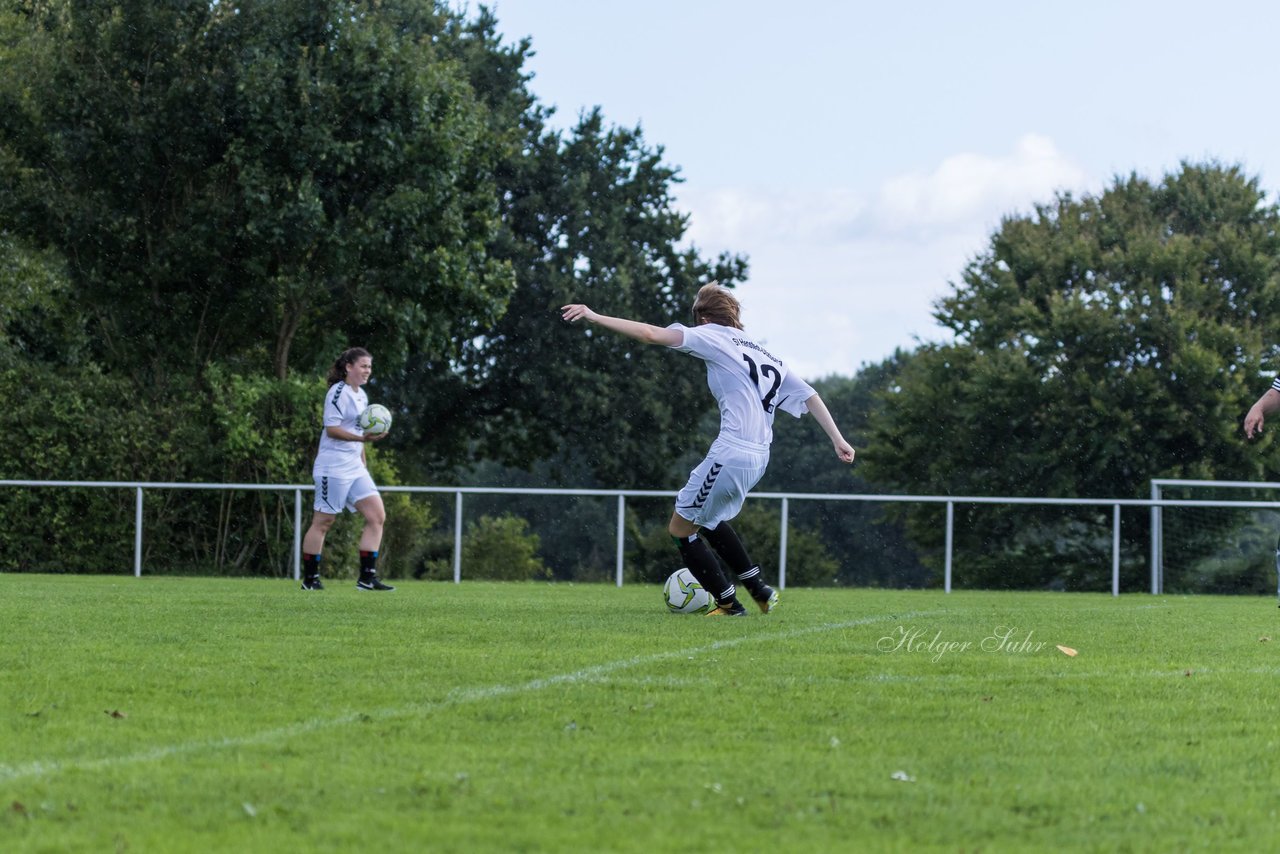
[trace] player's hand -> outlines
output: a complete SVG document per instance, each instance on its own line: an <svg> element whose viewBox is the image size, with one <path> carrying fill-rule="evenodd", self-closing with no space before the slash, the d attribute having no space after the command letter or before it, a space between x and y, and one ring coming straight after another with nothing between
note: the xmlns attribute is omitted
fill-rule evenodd
<svg viewBox="0 0 1280 854"><path fill-rule="evenodd" d="M597 315L587 306L583 304L570 304L562 307L562 319L568 322L574 322L580 319L585 319L589 321L594 321Z"/></svg>
<svg viewBox="0 0 1280 854"><path fill-rule="evenodd" d="M372 434L366 433L361 436L364 442L376 442L385 439L389 434L389 432L383 432L381 433Z"/></svg>
<svg viewBox="0 0 1280 854"><path fill-rule="evenodd" d="M1260 404L1255 404L1249 411L1244 420L1243 428L1246 439L1253 439L1259 436L1262 432L1265 420L1263 408Z"/></svg>
<svg viewBox="0 0 1280 854"><path fill-rule="evenodd" d="M855 451L853 447L844 441L835 444L835 450L838 457L841 461L850 464L854 461L855 455Z"/></svg>

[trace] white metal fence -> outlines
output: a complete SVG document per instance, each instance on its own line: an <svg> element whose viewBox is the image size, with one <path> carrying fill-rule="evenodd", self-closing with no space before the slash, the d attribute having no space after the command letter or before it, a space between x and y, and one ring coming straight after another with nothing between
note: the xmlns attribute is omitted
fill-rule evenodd
<svg viewBox="0 0 1280 854"><path fill-rule="evenodd" d="M1280 502L1249 500L1190 500L1170 501L1163 498L1164 492L1170 488L1195 488L1237 490L1259 490L1266 489L1280 491L1280 483L1270 482L1226 481L1186 479L1152 479L1151 484L1151 573L1152 593L1164 593L1165 545L1163 507L1222 507L1234 509L1253 509L1280 510ZM1280 572L1280 562L1276 566Z"/></svg>
<svg viewBox="0 0 1280 854"><path fill-rule="evenodd" d="M778 586L786 587L788 515L791 501L910 503L946 504L944 590L949 593L952 589L954 512L956 504L978 504L1112 507L1112 595L1120 595L1121 507L1149 507L1152 518L1150 564L1151 594L1162 593L1160 512L1163 507L1191 507L1262 508L1280 511L1280 501L1167 500L1161 497L1161 488L1173 484L1280 488L1280 484L1171 480L1152 480L1152 499L1126 499L856 494L752 493L752 500L778 500L781 505ZM134 576L142 576L144 495L149 490L194 490L292 492L294 496L294 538L291 568L295 579L300 578L301 537L304 529L303 495L314 490L311 484L250 484L102 481L0 480L0 487L123 489L135 490L134 549ZM382 492L454 495L453 581L462 581L463 498L468 495L530 495L614 497L617 502L616 558L615 577L617 586L623 585L626 499L644 497L675 497L675 491L427 486L379 486Z"/></svg>

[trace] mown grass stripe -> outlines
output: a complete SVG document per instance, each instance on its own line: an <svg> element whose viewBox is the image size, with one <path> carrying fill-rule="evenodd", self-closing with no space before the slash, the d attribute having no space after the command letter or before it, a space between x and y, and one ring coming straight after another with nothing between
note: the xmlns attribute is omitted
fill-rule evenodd
<svg viewBox="0 0 1280 854"><path fill-rule="evenodd" d="M901 614L880 615L784 631L740 636L694 647L623 659L513 685L501 685L451 691L443 701L312 719L248 735L209 739L164 746L125 755L87 759L60 759L38 760L13 766L0 765L0 784L29 779L39 779L70 771L92 771L163 761L170 758L202 752L270 744L309 733L374 719L382 720L418 715L425 716L456 706L538 691L557 686L595 682L614 673L668 660L700 655L753 642L780 640L856 627L889 620L911 619L945 613L941 611L920 611Z"/></svg>

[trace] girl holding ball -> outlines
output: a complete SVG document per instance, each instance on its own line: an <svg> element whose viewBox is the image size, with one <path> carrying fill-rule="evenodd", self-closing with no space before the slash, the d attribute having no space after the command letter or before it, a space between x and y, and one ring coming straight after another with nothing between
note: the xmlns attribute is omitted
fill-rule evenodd
<svg viewBox="0 0 1280 854"><path fill-rule="evenodd" d="M313 471L315 490L313 519L303 539L303 590L322 590L320 566L325 537L340 512L359 512L365 520L359 543L360 572L357 589L370 591L390 591L394 589L378 579L376 564L386 516L382 499L367 467L365 443L382 439L388 434L368 434L358 424L359 415L369 406L363 387L372 375L372 357L366 349L354 347L342 352L328 373L322 421L323 425Z"/></svg>

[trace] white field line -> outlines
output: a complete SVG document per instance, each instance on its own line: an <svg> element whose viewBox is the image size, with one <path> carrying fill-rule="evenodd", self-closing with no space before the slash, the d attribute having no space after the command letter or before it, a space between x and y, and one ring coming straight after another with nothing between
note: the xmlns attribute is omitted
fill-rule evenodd
<svg viewBox="0 0 1280 854"><path fill-rule="evenodd" d="M688 658L757 641L772 641L890 621L905 622L916 618L955 613L945 609L873 616L785 631L724 639L696 647L628 658L522 683L453 690L441 701L307 720L250 734L164 745L134 753L90 759L43 759L14 765L0 765L0 784L34 778L38 779L73 770L93 772L118 767L156 762L178 756L235 748L271 744L313 732L371 720L428 715L457 706L544 690L553 686L601 683L617 672L672 659ZM902 676L890 673L876 673L860 677L845 677L845 681L866 683L980 681L989 677L966 674L939 674L935 676ZM1004 680L1112 677L1116 674L1070 669L1054 673L989 675ZM1278 668L1226 669L1192 667L1194 675L1247 672L1268 675L1280 673ZM1130 674L1137 677L1185 676L1184 670Z"/></svg>
<svg viewBox="0 0 1280 854"><path fill-rule="evenodd" d="M948 613L938 610L868 617L780 632L740 636L686 649L633 657L522 683L452 691L441 701L307 720L251 734L177 743L127 754L89 759L46 759L11 765L0 765L0 784L34 778L38 779L69 771L94 771L162 761L174 757L232 748L270 744L313 732L376 719L429 715L456 706L544 690L553 686L595 683L613 673L671 659L691 657L756 641L769 641L849 628L890 620L905 620Z"/></svg>

